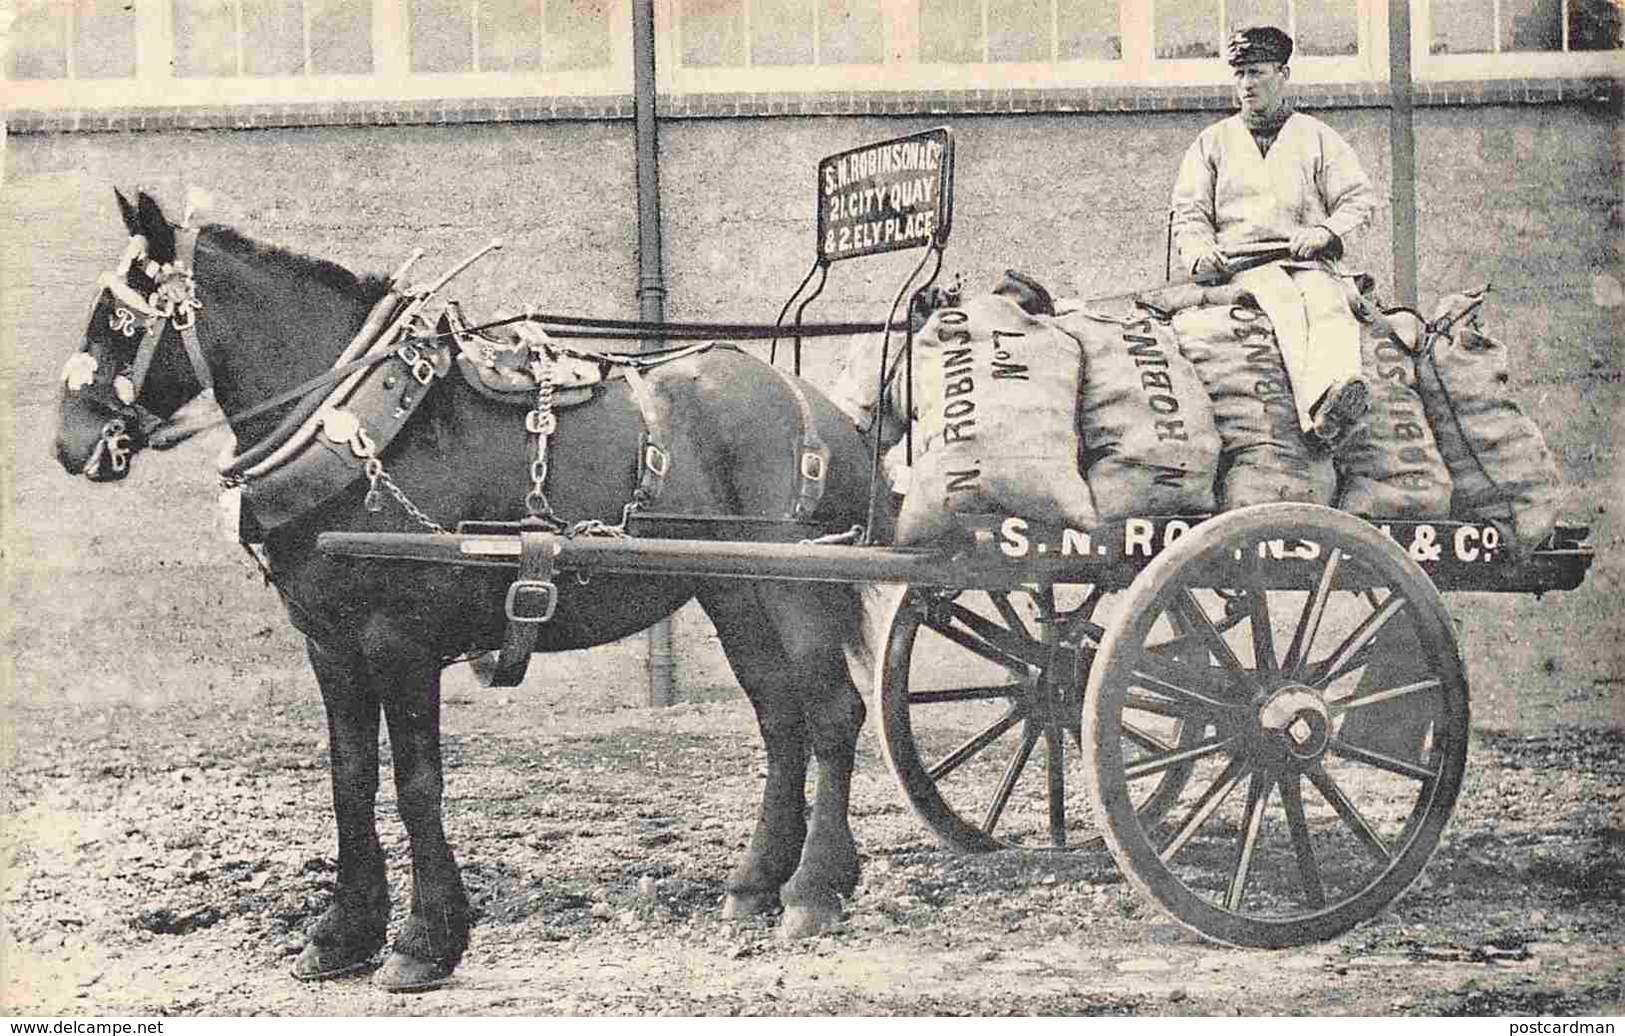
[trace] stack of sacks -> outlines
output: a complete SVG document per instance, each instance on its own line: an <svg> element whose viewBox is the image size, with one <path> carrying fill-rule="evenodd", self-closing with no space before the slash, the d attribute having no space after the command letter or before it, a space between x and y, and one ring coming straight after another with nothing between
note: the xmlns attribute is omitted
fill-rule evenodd
<svg viewBox="0 0 1625 1036"><path fill-rule="evenodd" d="M1559 470L1538 428L1506 394L1509 370L1507 348L1482 333L1472 315L1482 300L1483 292L1450 295L1440 301L1416 364L1418 391L1454 485L1450 512L1456 519L1490 521L1508 526L1522 550L1533 549L1546 539L1555 527L1560 501Z"/></svg>
<svg viewBox="0 0 1625 1036"><path fill-rule="evenodd" d="M1331 505L1336 486L1336 475L1330 457L1312 450L1302 434L1287 375L1269 318L1251 306L1204 306L1182 311L1172 319L1180 351L1192 363L1211 400L1213 419L1222 444L1215 494L1218 508L1226 511L1250 505L1286 501Z"/></svg>
<svg viewBox="0 0 1625 1036"><path fill-rule="evenodd" d="M1449 517L1451 510L1451 479L1415 388L1417 381L1414 353L1421 334L1421 320L1405 309L1382 313L1361 297L1352 304L1362 324L1361 365L1372 391L1370 409L1336 457L1339 480L1337 507L1366 518L1428 519Z"/></svg>
<svg viewBox="0 0 1625 1036"><path fill-rule="evenodd" d="M1054 324L1077 340L1082 349L1085 375L1077 410L1082 449L1077 465L1083 470L1102 521L1136 515L1212 513L1220 442L1203 384L1179 350L1169 325L1142 314L1120 320L1099 312L1078 310L1056 316Z"/></svg>
<svg viewBox="0 0 1625 1036"><path fill-rule="evenodd" d="M915 338L915 371L919 384L917 455L907 495L898 516L895 543L901 546L931 542L955 531L954 514L997 512L1089 529L1099 521L1091 493L1076 467L1078 445L1074 427L1080 375L1079 344L1046 320L1033 317L1006 295L990 294L967 298L961 305L937 310Z"/></svg>

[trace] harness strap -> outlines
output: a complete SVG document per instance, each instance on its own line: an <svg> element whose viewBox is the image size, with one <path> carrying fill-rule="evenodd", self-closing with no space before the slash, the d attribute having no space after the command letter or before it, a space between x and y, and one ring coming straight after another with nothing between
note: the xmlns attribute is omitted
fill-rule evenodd
<svg viewBox="0 0 1625 1036"><path fill-rule="evenodd" d="M541 523L527 520L519 535L521 548L517 578L509 587L504 604L507 625L500 651L487 653L474 660L474 670L481 684L488 687L512 687L522 683L542 625L551 619L557 606L558 592L554 582L555 560L561 549L557 537L546 530Z"/></svg>
<svg viewBox="0 0 1625 1036"><path fill-rule="evenodd" d="M796 496L787 516L794 520L809 520L816 511L824 493L831 452L818 435L815 416L805 392L797 380L780 368L769 366L789 391L797 406L801 432L796 454Z"/></svg>
<svg viewBox="0 0 1625 1036"><path fill-rule="evenodd" d="M671 462L669 425L663 408L659 404L644 375L634 366L624 367L625 378L640 412L644 427L640 440L638 463L639 479L629 510L636 510L651 506L658 500L664 488Z"/></svg>

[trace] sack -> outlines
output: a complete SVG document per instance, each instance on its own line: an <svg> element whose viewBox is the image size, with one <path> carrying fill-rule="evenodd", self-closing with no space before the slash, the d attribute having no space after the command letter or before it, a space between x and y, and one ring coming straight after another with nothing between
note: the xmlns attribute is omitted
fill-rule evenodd
<svg viewBox="0 0 1625 1036"><path fill-rule="evenodd" d="M1212 306L1185 310L1172 320L1180 350L1193 364L1211 400L1214 423L1222 443L1216 498L1220 510L1283 501L1331 504L1336 478L1331 458L1312 452L1302 434L1288 376L1269 319L1259 310L1243 306Z"/></svg>
<svg viewBox="0 0 1625 1036"><path fill-rule="evenodd" d="M1428 419L1454 484L1450 513L1457 519L1491 521L1507 525L1519 545L1526 550L1540 545L1553 531L1561 503L1560 475L1539 429L1508 396L1509 360L1506 347L1481 332L1475 318L1431 333L1417 362L1418 387ZM1455 295L1442 300L1435 322L1453 310L1468 310L1475 300L1470 296Z"/></svg>
<svg viewBox="0 0 1625 1036"><path fill-rule="evenodd" d="M1371 387L1370 410L1355 428L1348 443L1335 458L1339 479L1337 507L1367 518L1427 519L1449 517L1451 501L1451 476L1438 449L1417 392L1414 350L1422 329L1419 318L1401 309L1382 315L1373 308L1362 315L1361 367Z"/></svg>
<svg viewBox="0 0 1625 1036"><path fill-rule="evenodd" d="M1169 325L1144 316L1124 321L1081 310L1057 316L1055 324L1077 340L1083 352L1084 380L1077 411L1082 450L1079 460L1102 520L1149 514L1204 514L1214 510L1213 488L1220 446L1208 399L1195 372L1179 352Z"/></svg>
<svg viewBox="0 0 1625 1036"><path fill-rule="evenodd" d="M1028 314L1008 297L990 294L967 298L961 305L935 311L915 339L919 418L916 462L898 520L895 543L906 546L935 540L955 530L953 515L994 512L1091 529L1098 521L1092 497L1076 466L1078 446L1074 425L1080 370L1078 343L1046 321Z"/></svg>

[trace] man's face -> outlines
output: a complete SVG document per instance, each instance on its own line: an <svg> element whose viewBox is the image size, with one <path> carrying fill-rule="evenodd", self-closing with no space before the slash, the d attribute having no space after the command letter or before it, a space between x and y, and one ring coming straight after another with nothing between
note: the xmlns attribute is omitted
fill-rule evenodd
<svg viewBox="0 0 1625 1036"><path fill-rule="evenodd" d="M1285 86L1290 74L1287 66L1274 62L1251 62L1232 69L1236 85L1238 100L1243 111L1251 113L1268 113L1273 111L1280 102Z"/></svg>

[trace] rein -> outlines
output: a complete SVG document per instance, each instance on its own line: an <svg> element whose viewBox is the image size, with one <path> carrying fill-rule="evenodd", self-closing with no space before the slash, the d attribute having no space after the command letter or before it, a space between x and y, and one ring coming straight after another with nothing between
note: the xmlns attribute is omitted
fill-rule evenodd
<svg viewBox="0 0 1625 1036"><path fill-rule="evenodd" d="M431 345L463 335L525 323L537 324L548 337L614 340L704 340L730 338L763 340L783 335L787 329L781 325L633 321L526 313L451 332L405 336L400 345ZM394 354L388 350L362 357L326 371L251 407L195 424L165 424L147 439L155 449L169 449L220 425L252 419L288 403L331 388L352 373L375 366ZM632 353L595 351L555 345L556 351L573 358L612 365L639 368L657 365L684 347ZM872 321L797 325L791 329L806 337L825 337L885 331L888 325Z"/></svg>

